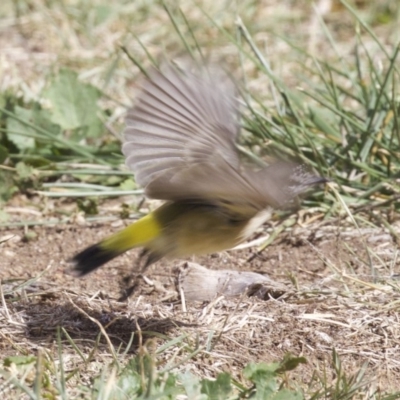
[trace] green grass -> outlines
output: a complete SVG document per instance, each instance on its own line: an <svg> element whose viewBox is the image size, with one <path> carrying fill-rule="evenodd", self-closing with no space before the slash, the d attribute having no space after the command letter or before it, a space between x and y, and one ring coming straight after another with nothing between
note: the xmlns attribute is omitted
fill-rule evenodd
<svg viewBox="0 0 400 400"><path fill-rule="evenodd" d="M322 175L329 177L339 186L339 191L349 206L392 207L398 210L396 174L399 169L399 142L400 138L398 88L399 71L397 67L399 46L386 49L369 27L355 14L355 22L360 27L355 33L355 47L352 57L343 58L339 53L327 60L309 54L291 39L284 37L280 39L291 48L292 58L296 58L295 79L300 86L289 86L270 66L270 62L242 20L237 20L236 27L226 30L200 8L203 18L228 45L236 48L236 68L251 70L266 90L250 91L246 87L252 76L246 77L242 86L245 102L243 112L244 146L260 156L273 155L300 160L310 165ZM93 183L124 189L124 184L134 188L134 184L125 174L119 139L122 123L121 118L115 119L116 102L112 100L108 108L101 107L99 101L108 97L107 86L117 72L111 70L101 89L79 79L76 73L67 66L47 76L45 86L38 99L27 102L9 91L2 94L0 112L1 128L0 161L6 161L3 180L2 198L7 200L18 189L43 188L42 183L51 181L66 173L76 182ZM202 42L196 36L196 31L180 9L171 9L164 4L165 12L183 51L198 60L205 57ZM324 207L327 213L335 210L333 198L316 193L309 205ZM133 48L125 49L141 70L155 58L148 53L138 59ZM340 51L326 26L326 44L335 54ZM115 48L115 64L124 55L121 49ZM92 171L81 164L90 164L100 171ZM376 45L373 54L364 43ZM140 47L146 48L139 38L134 39ZM107 125L113 134L107 133ZM73 171L69 166L74 163Z"/></svg>
<svg viewBox="0 0 400 400"><path fill-rule="evenodd" d="M186 370L183 362L176 363L172 361L163 367L159 367L158 363L163 359L163 355L170 347L179 348L183 354L187 353L186 361L195 360L197 356L208 353L205 348L193 348L191 338L184 335L170 340L155 350L150 340L146 345L139 346L135 354L126 363L125 358L133 342L133 335L125 350L121 353L110 344L113 356L111 360L103 364L92 365L100 351L97 340L91 354L87 356L65 331L58 330L58 353L54 354L46 349L41 349L37 355L21 355L4 358L0 374L2 380L2 392L10 398L20 398L24 396L31 399L49 398L144 399L172 399L183 398L194 399L237 400L242 399L267 400L277 399L288 400L313 399L348 399L363 398L385 400L399 399L400 393L385 395L378 390L372 391L366 378L367 364L353 374L344 373L339 356L333 348L331 365L335 378L334 383L328 384L327 371L315 372L307 385L306 392L290 376L291 371L306 363L306 359L288 354L282 361L274 363L250 363L243 370L243 381L239 382L231 377L227 372L219 373L215 379L201 378ZM62 344L64 340L74 348L75 354L68 353L69 359L79 357L83 363L78 367L65 370ZM81 382L82 376L86 374L90 371L90 386Z"/></svg>
<svg viewBox="0 0 400 400"><path fill-rule="evenodd" d="M239 79L243 95L242 150L254 159L275 156L300 160L333 181L336 190L316 191L303 205L327 218L344 218L350 214L353 223L365 221L390 229L390 213L399 213L400 127L399 70L399 43L376 32L383 25L398 27L399 7L388 1L359 10L346 5L347 34L353 45L351 53L331 30L333 25L320 22L326 48L321 52L312 52L304 45L306 34L291 34L290 29L279 30L279 24L302 26L295 14L277 18L276 26L264 27L256 2L247 1L245 6L183 3L181 7L165 2L110 2L94 1L67 2L15 1L12 7L0 11L2 18L12 18L21 37L28 37L32 28L44 53L54 46L57 59L37 68L39 73L30 65L16 83L11 84L0 93L0 204L4 204L17 194L39 194L45 197L91 198L93 202L77 204L89 220L95 218L97 201L101 198L142 193L125 167L120 150L120 135L123 125L123 113L127 109L138 76L150 66L165 58L184 54L198 61L212 57L230 68ZM166 342L155 350L142 343L127 362L128 345L125 353L110 346L106 362L97 361L98 341L89 356L61 329L58 334L57 352L42 348L38 353L23 354L14 347L19 355L2 358L0 391L10 398L26 398L173 399L177 398L204 399L351 399L355 398L386 400L400 398L400 393L388 393L372 387L366 375L367 365L350 374L344 371L338 354L333 349L330 370L316 370L306 386L301 386L291 378L290 369L302 369L304 358L289 357L274 364L249 364L243 371L240 383L224 371L211 380L185 371L185 363L163 365L165 351L174 344L186 357L186 361L194 360L200 353L206 356L208 349L196 346L194 338L163 338ZM265 42L272 39L286 48L285 69ZM64 371L65 345L82 363ZM7 213L0 211L3 226L10 226ZM26 226L37 221L11 221ZM47 35L40 24L45 25L51 34ZM104 331L98 338L108 337Z"/></svg>

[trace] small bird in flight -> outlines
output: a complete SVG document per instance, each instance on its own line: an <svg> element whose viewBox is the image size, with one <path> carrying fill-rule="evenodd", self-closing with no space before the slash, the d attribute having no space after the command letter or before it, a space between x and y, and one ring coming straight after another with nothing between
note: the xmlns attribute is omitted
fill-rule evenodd
<svg viewBox="0 0 400 400"><path fill-rule="evenodd" d="M137 183L143 187L148 198L166 200L162 206L127 227L78 253L73 258L73 273L78 276L85 275L132 248L143 247L147 254L146 267L164 257L175 258L217 252L234 247L246 239L269 218L272 209L285 207L295 198L311 186L328 181L308 171L303 165L282 161L278 161L257 170L241 165L236 145L240 129L239 122L239 107L236 88L231 79L219 69L205 68L194 71L181 70L169 64L163 68L150 71L135 105L128 114L122 148L128 167L133 171Z"/></svg>

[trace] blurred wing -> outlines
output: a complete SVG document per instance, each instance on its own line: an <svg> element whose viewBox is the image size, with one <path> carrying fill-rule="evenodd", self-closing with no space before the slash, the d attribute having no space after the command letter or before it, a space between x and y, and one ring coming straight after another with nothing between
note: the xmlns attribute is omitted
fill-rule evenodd
<svg viewBox="0 0 400 400"><path fill-rule="evenodd" d="M239 169L239 160L235 145L239 130L238 119L238 106L235 96L235 87L229 78L219 70L213 69L203 70L196 74L189 72L181 72L170 65L162 70L152 70L144 84L136 106L129 112L126 122L127 126L124 133L124 143L122 149L128 166L135 174L136 181L144 187L148 196L161 199L173 200L175 191L181 191L180 195L187 198L189 194L195 192L200 196L200 188L197 192L193 180L189 189L181 185L188 184L187 174L198 166L207 166L208 170L216 169L221 159L235 169ZM178 177L183 173L184 179ZM173 179L173 185L169 186Z"/></svg>
<svg viewBox="0 0 400 400"><path fill-rule="evenodd" d="M150 196L160 198L160 193L164 194L166 199L177 201L205 202L217 206L221 212L226 213L231 219L236 220L251 218L260 211L268 207L281 208L287 206L292 200L312 186L326 181L327 180L308 171L305 166L283 161L279 161L258 171L248 170L237 170L223 159L217 159L215 164L195 165L178 174L172 175L168 180L163 177L155 180L149 191Z"/></svg>
<svg viewBox="0 0 400 400"><path fill-rule="evenodd" d="M234 84L219 70L203 70L196 74L188 72L181 72L171 66L161 71L153 70L144 85L136 106L129 112L124 138L123 150L127 164L135 172L136 181L145 188L145 192L149 197L166 200L208 203L217 206L220 211L226 213L233 219L250 218L268 206L277 207L284 206L309 186L321 182L321 178L314 175L297 164L278 162L258 171L248 170L241 168L235 144L239 132L237 103Z"/></svg>
<svg viewBox="0 0 400 400"><path fill-rule="evenodd" d="M228 214L234 215L233 218L249 218L273 202L271 195L263 196L262 192L257 189L249 179L223 159L219 157L213 164L196 164L170 176L163 176L156 178L148 188L148 196L153 197L176 201L186 201L204 203L210 204L225 209ZM275 191L272 187L271 194Z"/></svg>

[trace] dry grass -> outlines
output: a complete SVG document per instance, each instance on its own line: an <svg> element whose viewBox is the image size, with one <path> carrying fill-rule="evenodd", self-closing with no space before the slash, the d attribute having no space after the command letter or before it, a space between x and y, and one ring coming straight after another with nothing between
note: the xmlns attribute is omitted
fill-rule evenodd
<svg viewBox="0 0 400 400"><path fill-rule="evenodd" d="M385 215L361 208L346 212L341 201L331 202L333 218L325 218L326 210L322 207L299 212L286 220L286 225L274 220L259 234L267 239L279 232L278 236L266 250L253 247L196 260L210 268L254 270L285 284L288 290L281 298L265 301L246 297L230 300L219 297L209 303L188 303L185 312L174 285L174 262L160 262L151 272L137 294L126 303L118 302L120 278L132 262L133 254L128 254L85 280L79 281L63 273L68 258L76 251L118 228L122 199L102 203L92 225L87 223L73 201L47 199L31 192L28 197L16 195L4 209L10 218L0 234L0 275L2 282L0 313L0 347L4 360L15 355L34 356L33 362L15 360L1 370L0 391L5 398L15 398L23 393L30 398L63 396L67 398L91 397L90 389L99 375L105 383L104 399L108 384L115 385L120 372L135 355L151 355L158 375L188 371L202 377L215 378L219 372L228 371L239 383L244 384L243 369L248 362L281 360L287 352L306 357L308 362L284 377L283 381L302 388L308 397L319 390L323 398L352 398L351 388L359 388L358 398L377 399L400 390L400 323L398 315L399 293L397 252L399 223L396 213ZM139 71L119 49L123 45L146 68L152 58L172 57L186 53L181 39L174 29L165 7L156 2L65 2L32 0L0 5L0 90L13 92L27 100L39 100L50 75L67 66L78 70L82 79L102 88L105 95L101 104L110 110L105 123L116 137L124 112L134 96ZM299 5L291 1L268 0L257 2L200 2L200 8L187 1L180 1L182 15L172 2L167 9L175 16L192 46L198 45L208 57L229 64L238 76L244 75L249 79L246 85L251 92L270 93L269 80L246 58L241 58L237 48L215 25L222 26L232 35L245 25L276 74L290 87L301 86L313 65L303 54L294 52L288 41L293 41L323 61L337 60L337 52L345 59L351 56L358 40L351 14L336 2L317 2L326 23L335 36L335 47L327 45L328 41L310 2ZM394 19L386 24L378 22L383 6L359 1L359 14L374 25L376 33L387 50L397 44L398 25ZM379 63L382 49L366 34L362 42ZM183 16L189 19L198 43L194 42ZM378 227L371 222L384 218L387 227ZM54 220L50 228L39 224ZM340 355L341 365L333 352L333 348ZM268 100L274 105L272 94Z"/></svg>
<svg viewBox="0 0 400 400"><path fill-rule="evenodd" d="M228 252L217 257L205 257L196 261L213 269L251 270L268 274L272 279L286 285L287 291L278 299L261 300L244 296L229 300L219 297L208 303L181 303L175 284L177 262L160 262L149 273L136 294L126 303L118 303L120 279L132 262L133 254L125 256L84 280L77 280L63 274L66 258L83 246L106 234L112 228L107 223L95 226L58 225L54 228L32 228L38 238L25 243L20 228L5 232L14 237L1 244L4 257L0 262L0 269L4 272L0 327L4 356L38 354L56 366L58 347L62 346L64 374L70 378L66 381L67 395L73 399L91 379L118 365L121 369L138 351L152 354L160 372L182 373L188 371L203 377L215 377L219 372L228 371L234 379L243 382L242 368L250 362L280 360L288 352L306 357L308 363L291 372L290 381L310 394L323 384L339 382L338 373L332 364L332 349L336 349L341 361L341 371L348 378L360 372L360 399L368 397L367 393L395 392L398 388L397 379L399 375L398 347L400 338L400 322L397 314L399 291L398 281L394 278L397 268L397 255L389 231L363 225L356 231L348 219L307 223L307 215L302 215L295 227L282 232L272 245L255 257L253 248ZM275 223L271 222L267 233L273 233ZM57 327L62 328L61 339L57 338ZM15 374L21 379L21 371L16 367ZM398 222L393 224L393 229L399 230Z"/></svg>

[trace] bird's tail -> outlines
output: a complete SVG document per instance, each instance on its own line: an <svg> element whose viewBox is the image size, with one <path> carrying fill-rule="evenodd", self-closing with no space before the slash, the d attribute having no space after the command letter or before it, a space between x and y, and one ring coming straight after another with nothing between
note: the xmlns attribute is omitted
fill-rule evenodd
<svg viewBox="0 0 400 400"><path fill-rule="evenodd" d="M96 244L90 246L73 257L71 261L74 264L71 273L76 276L81 276L85 275L132 248L137 247L144 246L149 242L159 236L161 232L161 227L155 218L153 213L151 213L136 222Z"/></svg>

